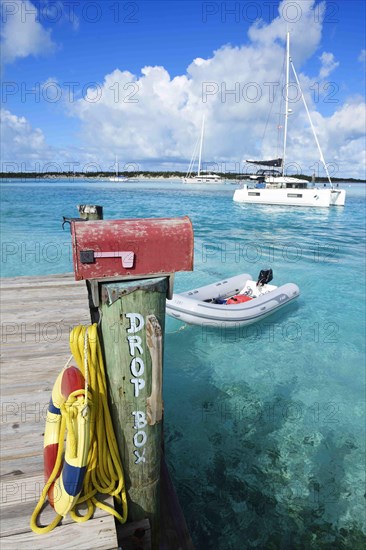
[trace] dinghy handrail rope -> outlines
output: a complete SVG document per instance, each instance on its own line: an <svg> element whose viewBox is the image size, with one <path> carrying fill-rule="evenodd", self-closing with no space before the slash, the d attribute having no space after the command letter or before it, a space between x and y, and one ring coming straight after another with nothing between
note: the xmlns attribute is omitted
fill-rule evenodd
<svg viewBox="0 0 366 550"><path fill-rule="evenodd" d="M85 380L85 388L82 393L88 396L80 413L83 416L90 414L90 444L87 462L87 467L81 493L70 513L71 518L76 522L84 522L91 518L97 507L115 516L120 523L125 523L127 519L127 499L123 471L108 405L106 379L102 353L97 331L97 323L89 327L81 326L75 327L70 334L70 346L72 354ZM49 479L43 489L38 503L32 515L30 523L31 529L38 534L43 534L52 531L64 517L58 514L49 525L41 527L37 524L37 519L46 500L48 491L58 474L61 465L66 425L66 415L65 408L61 408L62 416L58 445L58 450L55 465ZM97 493L107 494L115 498L120 506L121 513L97 499ZM81 515L78 506L84 502L87 507L86 515Z"/></svg>

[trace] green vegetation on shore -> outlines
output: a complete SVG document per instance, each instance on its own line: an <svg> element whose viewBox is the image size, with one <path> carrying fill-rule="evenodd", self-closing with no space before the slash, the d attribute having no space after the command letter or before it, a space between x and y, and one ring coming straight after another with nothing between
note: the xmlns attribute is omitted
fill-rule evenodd
<svg viewBox="0 0 366 550"><path fill-rule="evenodd" d="M64 172L46 172L42 173L32 172L0 172L0 179L88 179L105 179L116 176L114 172L74 172L66 171ZM122 172L118 175L136 179L143 178L163 178L167 179L180 178L186 176L186 172L174 171L136 171L134 172ZM236 180L243 180L247 179L251 172L242 173L232 172L228 172L219 174L223 179ZM364 183L365 180L353 178L340 178L332 177L332 182L357 182ZM311 181L313 177L303 174L296 174L296 176ZM326 177L317 177L315 181L324 183L328 181Z"/></svg>

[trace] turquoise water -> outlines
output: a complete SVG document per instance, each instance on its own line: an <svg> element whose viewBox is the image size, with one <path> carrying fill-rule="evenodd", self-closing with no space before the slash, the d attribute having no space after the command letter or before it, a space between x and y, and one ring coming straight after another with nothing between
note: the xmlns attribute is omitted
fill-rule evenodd
<svg viewBox="0 0 366 550"><path fill-rule="evenodd" d="M274 284L296 282L302 294L296 303L255 325L237 330L188 326L168 317L165 352L164 397L167 459L184 512L197 549L234 550L245 548L287 549L292 548L361 548L366 544L364 514L365 510L364 417L365 381L365 185L345 185L348 194L345 208L320 209L239 205L231 201L235 186L196 187L165 181L114 184L109 182L30 182L1 183L2 276L49 274L72 271L69 230L61 230L62 215L77 216L76 204L89 203L104 205L104 218L190 216L195 230L195 272L177 274L175 288L178 292L243 272L250 272L254 279L261 269L270 266L274 272Z"/></svg>

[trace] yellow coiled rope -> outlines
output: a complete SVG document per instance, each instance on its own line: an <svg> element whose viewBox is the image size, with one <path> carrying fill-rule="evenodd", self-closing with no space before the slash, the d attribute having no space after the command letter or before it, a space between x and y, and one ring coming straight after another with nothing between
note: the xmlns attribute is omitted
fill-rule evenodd
<svg viewBox="0 0 366 550"><path fill-rule="evenodd" d="M127 499L124 481L124 476L108 405L106 380L103 359L97 331L97 324L88 327L82 326L75 327L70 335L70 348L76 362L86 381L86 395L91 395L88 404L91 417L90 426L90 445L87 464L87 470L84 478L82 492L75 506L70 512L72 519L77 522L84 522L91 518L96 507L114 515L121 523L125 523L127 518ZM58 453L53 471L43 490L30 522L31 529L38 534L50 532L61 521L62 516L57 515L50 525L43 527L37 526L37 518L47 497L47 493L58 473L61 465L67 415L63 410L60 431ZM97 499L97 493L111 495L119 502L122 514ZM80 515L77 509L81 503L86 503L87 511L85 515Z"/></svg>

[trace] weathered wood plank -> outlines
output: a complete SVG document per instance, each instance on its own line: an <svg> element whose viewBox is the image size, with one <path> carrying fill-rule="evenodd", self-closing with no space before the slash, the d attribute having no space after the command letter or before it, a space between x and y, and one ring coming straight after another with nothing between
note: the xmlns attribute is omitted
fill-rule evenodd
<svg viewBox="0 0 366 550"><path fill-rule="evenodd" d="M103 517L92 519L85 523L75 523L58 526L50 533L42 535L38 535L30 531L1 538L1 550L45 550L51 548L56 548L59 550L70 550L70 548L76 548L79 550L89 550L92 548L98 548L98 550L110 550L118 548L117 538L113 516L103 516Z"/></svg>
<svg viewBox="0 0 366 550"><path fill-rule="evenodd" d="M49 534L43 535L38 535L31 532L29 524L31 516L40 496L44 484L43 475L26 476L13 471L13 475L4 476L0 484L1 496L1 534L0 545L2 549L29 548L45 549L50 547L63 548L70 548L70 540L73 548L76 543L78 548L93 548L93 537L97 537L97 547L107 549L118 548L114 517L97 507L93 518L84 524L75 524L69 516L63 519L61 524ZM40 516L40 525L48 525L55 516L54 510L47 504ZM107 504L113 507L113 498L101 494L98 498ZM81 515L85 510L85 506L80 508Z"/></svg>
<svg viewBox="0 0 366 550"><path fill-rule="evenodd" d="M25 532L30 530L29 524L31 516L41 494L44 484L44 480L43 475L28 476L12 474L3 478L0 484L2 510L0 532L2 537ZM48 503L43 510L39 519L41 525L47 525L55 518L55 512ZM99 495L98 500L114 508L113 498L107 495ZM93 518L108 516L109 514L100 508L96 508ZM73 523L73 520L67 515L62 521L62 525ZM80 505L79 510L81 515L86 512L86 505Z"/></svg>
<svg viewBox="0 0 366 550"><path fill-rule="evenodd" d="M30 531L29 520L43 485L43 437L46 411L54 381L69 357L69 334L73 327L79 324L90 324L87 293L84 281L75 283L72 273L40 277L21 277L0 280L2 313L1 324L1 396L2 400L1 415L0 455L1 459L1 513L2 517L0 547L4 550L21 549L66 548L108 549L117 548L114 518L97 509L94 519L84 524L75 524L67 517L61 525L49 535L35 535ZM136 547L137 543L145 550L151 547L151 532L148 521L144 519L139 522L117 527L125 550ZM52 510L48 506L41 514L42 523L52 516ZM171 519L163 520L164 529L171 535L172 528ZM170 508L169 504L162 507L162 515ZM144 537L140 538L141 533L140 528L144 529ZM183 549L191 547L179 546Z"/></svg>
<svg viewBox="0 0 366 550"><path fill-rule="evenodd" d="M15 472L5 477L0 484L2 510L1 515L1 534L0 547L4 549L10 535L23 534L30 531L29 524L32 513L37 503L43 487L43 475L27 476ZM151 546L151 537L149 521L145 519L140 521L121 525L117 522L119 544L124 550L135 549L137 540L143 549L149 550ZM46 525L51 522L54 517L53 509L48 504L42 512L39 518L42 525ZM97 518L106 518L104 523L107 523L109 514L99 508L96 508L93 519L88 521L88 525ZM74 523L68 515L53 532L57 539L59 535L60 526L66 526ZM98 500L113 507L113 498L107 495L99 495ZM41 535L35 535L34 547L32 542L32 549L37 547L37 538L40 545L44 540L48 545L50 540ZM79 511L82 515L86 506L80 505ZM15 543L9 542L9 548L15 547ZM113 519L111 515L109 524L113 525ZM69 532L64 531L63 536L69 536ZM99 539L94 546L99 549ZM47 548L46 544L39 548ZM90 541L90 548L94 547Z"/></svg>
<svg viewBox="0 0 366 550"><path fill-rule="evenodd" d="M2 345L1 392L2 401L1 412L1 516L1 548L71 548L118 548L114 518L98 508L93 519L84 524L76 524L69 518L65 518L62 525L48 535L35 535L30 531L29 521L43 486L43 437L47 407L54 381L69 357L69 333L75 325L90 323L87 294L85 283L75 283L72 274L66 276L26 277L1 280L1 305L2 309L1 338ZM42 523L48 523L54 513L51 507L47 506L41 515ZM109 497L109 503L113 506L113 499Z"/></svg>
<svg viewBox="0 0 366 550"><path fill-rule="evenodd" d="M2 346L0 378L1 382L1 474L5 475L14 470L19 470L28 474L43 471L43 435L47 408L54 381L70 356L69 343L69 334L73 327L79 324L89 324L90 320L86 287L85 283L75 283L72 274L55 276L33 277L23 277L0 280L2 317L1 322L1 342Z"/></svg>

